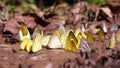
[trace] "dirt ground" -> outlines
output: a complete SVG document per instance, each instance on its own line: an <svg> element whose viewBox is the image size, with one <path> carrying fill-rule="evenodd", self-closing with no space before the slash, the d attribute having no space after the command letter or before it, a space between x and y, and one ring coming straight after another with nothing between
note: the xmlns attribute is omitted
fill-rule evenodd
<svg viewBox="0 0 120 68"><path fill-rule="evenodd" d="M70 52L60 49L48 49L44 48L40 51L35 53L29 53L25 51L22 51L20 48L20 43L12 44L13 45L5 44L1 44L0 49L0 60L1 60L0 64L0 68L45 68L43 67L48 68L84 68L88 67L93 68L102 68L100 67L107 68L115 68L113 67L119 68L120 64L120 55L119 51L120 49L119 44L118 42L115 49L110 49L107 47L108 43L108 40L104 40L106 41L104 42L103 43L96 40L92 46L93 48L92 52L87 54L78 53Z"/></svg>
<svg viewBox="0 0 120 68"><path fill-rule="evenodd" d="M116 8L120 8L119 2L115 3L111 3L107 4L107 5L111 11L111 12L114 17L112 18L108 16L112 14L106 14L106 10L105 12L103 11L102 13L107 15L109 15L104 17L101 13L101 9L98 8L100 7L94 7L84 2L80 2L71 7L73 9L69 9L71 8L70 6L58 5L54 10L52 9L49 11L48 12L40 11L37 13L18 13L14 14L14 16L7 20L0 19L0 63L0 68L119 68L120 66L120 42L116 41L116 44L114 48L109 48L110 41L112 34L112 33L110 30L110 26L113 22L117 24L119 30L120 20L120 10ZM95 22L106 23L108 30L108 32L103 34L105 34L105 39L103 42L98 39L97 34L94 34L94 38L93 36L94 41L93 44L90 45L91 50L92 48L91 52L87 52L83 53L81 51L75 52L71 52L61 49L51 49L44 47L40 51L33 53L29 53L26 51L21 50L20 47L21 42L18 39L18 32L20 29L20 24L18 24L18 21L24 21L27 26L30 32L31 36L32 36L33 33L35 28L37 27L45 32L49 34L49 33L52 34L52 31L58 28L59 23L65 23L64 25L66 30L80 28L82 23L88 23L88 21L93 22ZM93 14L99 11L98 16L94 16L92 19L92 16L88 17L83 14L84 11L80 10L86 8L86 10L92 10L90 11L94 13ZM88 31L91 31L92 28L96 27L94 23L88 29ZM117 30L113 31L116 35ZM103 5L103 7L106 7L106 5ZM114 12L114 9L116 9L116 12ZM103 18L101 18L99 20L99 16ZM52 12L51 12L52 10L54 11Z"/></svg>

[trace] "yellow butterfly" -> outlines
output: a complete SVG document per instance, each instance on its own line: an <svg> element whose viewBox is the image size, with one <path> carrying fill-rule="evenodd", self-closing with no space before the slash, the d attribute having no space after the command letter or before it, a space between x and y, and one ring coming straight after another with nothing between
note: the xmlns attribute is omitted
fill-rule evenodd
<svg viewBox="0 0 120 68"><path fill-rule="evenodd" d="M85 38L86 40L87 36L80 28L77 28L75 32L75 36L78 36L79 34L84 38Z"/></svg>
<svg viewBox="0 0 120 68"><path fill-rule="evenodd" d="M78 47L80 43L80 36L79 36L76 38L72 30L71 30L67 32L67 37L65 41L66 41L65 45L63 45L63 47L65 50L74 52L77 51Z"/></svg>
<svg viewBox="0 0 120 68"><path fill-rule="evenodd" d="M36 28L35 27L34 32L32 36L34 39L36 35L36 33L39 33L42 37L43 35L43 30L38 30L40 29Z"/></svg>
<svg viewBox="0 0 120 68"><path fill-rule="evenodd" d="M59 28L53 32L60 38L62 34L66 34L66 31L64 26L61 22L59 25Z"/></svg>
<svg viewBox="0 0 120 68"><path fill-rule="evenodd" d="M92 33L88 31L87 34L87 38L88 44L92 44L94 40L93 39L93 34Z"/></svg>
<svg viewBox="0 0 120 68"><path fill-rule="evenodd" d="M33 41L30 39L28 39L26 49L28 52L31 52L32 50Z"/></svg>
<svg viewBox="0 0 120 68"><path fill-rule="evenodd" d="M62 48L65 48L66 40L67 38L66 34L62 34L60 38L60 43L61 41Z"/></svg>
<svg viewBox="0 0 120 68"><path fill-rule="evenodd" d="M60 38L62 34L61 33L58 29L54 31L54 35L55 34Z"/></svg>
<svg viewBox="0 0 120 68"><path fill-rule="evenodd" d="M42 35L41 37L40 33L36 33L35 37L33 41L32 52L36 52L42 49L42 44L41 43Z"/></svg>
<svg viewBox="0 0 120 68"><path fill-rule="evenodd" d="M30 52L32 51L31 47L32 49L33 41L32 40L28 38L24 38L20 46L22 50L28 50L26 51Z"/></svg>
<svg viewBox="0 0 120 68"><path fill-rule="evenodd" d="M36 30L35 30L33 38L33 42L30 38L24 38L20 46L22 50L26 50L28 52L36 52L42 49L42 45L41 41L42 35L42 31ZM45 41L45 43L46 43L46 42Z"/></svg>
<svg viewBox="0 0 120 68"><path fill-rule="evenodd" d="M101 30L98 28L94 28L93 30L93 34L95 34L99 32Z"/></svg>
<svg viewBox="0 0 120 68"><path fill-rule="evenodd" d="M46 36L42 36L42 38L41 42L42 46L45 46L45 48L48 44L50 40L51 36L52 35L44 35Z"/></svg>
<svg viewBox="0 0 120 68"><path fill-rule="evenodd" d="M109 48L114 48L116 44L115 35L114 31L112 34L112 36L110 41L110 45Z"/></svg>
<svg viewBox="0 0 120 68"><path fill-rule="evenodd" d="M116 40L120 42L120 30L119 28L116 34Z"/></svg>
<svg viewBox="0 0 120 68"><path fill-rule="evenodd" d="M105 39L105 35L103 29L100 29L100 31L98 31L98 36L99 40L103 42Z"/></svg>
<svg viewBox="0 0 120 68"><path fill-rule="evenodd" d="M30 38L30 34L24 22L21 22L21 27L19 33L19 40L22 41L23 41L24 38Z"/></svg>
<svg viewBox="0 0 120 68"><path fill-rule="evenodd" d="M21 44L20 47L22 50L25 50L28 42L28 38L25 38Z"/></svg>

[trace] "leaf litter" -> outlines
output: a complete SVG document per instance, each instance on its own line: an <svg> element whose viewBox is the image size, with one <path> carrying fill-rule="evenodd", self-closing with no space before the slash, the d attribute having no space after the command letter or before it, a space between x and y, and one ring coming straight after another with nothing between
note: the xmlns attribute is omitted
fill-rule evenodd
<svg viewBox="0 0 120 68"><path fill-rule="evenodd" d="M36 68L41 66L42 68L45 67L50 68L48 67L59 68L81 68L86 67L93 68L110 67L114 68L115 67L119 67L120 59L119 61L120 54L119 37L120 33L119 31L120 13L119 9L116 9L120 6L117 2L113 3L110 2L110 3L97 7L92 6L86 2L82 1L79 2L74 4L73 7L65 4L53 5L56 8L50 9L49 10L49 11L38 10L38 12L36 13L31 13L17 14L17 13L12 17L9 18L5 20L2 17L0 20L0 40L1 38L0 47L0 58L1 62L0 63L0 67L7 68L5 67L18 68L23 68L25 67ZM26 26L30 32L31 37L30 39L33 43L36 42L36 45L39 41L39 44L42 47L33 53L34 52L26 52L30 50L28 46L27 47L27 51L25 50L20 49L20 45L21 43L18 38L18 33L20 29L20 24L17 22L20 21L24 22ZM35 38L31 36L34 34L36 28L37 28L42 31L43 31L43 36L40 38L45 38L44 40L48 42L46 43L40 43L41 41L39 40L37 41L34 40ZM80 39L82 35L82 31L81 33L74 36L75 30L77 30L77 28L80 28L86 36L85 38ZM70 51L65 50L62 46L67 44L65 44L66 39L68 42L66 48L70 49ZM78 47L79 52L72 52L72 48L73 48L77 49ZM69 31L71 29L73 33L68 36L66 36ZM75 43L77 42L78 44L80 40L81 43L79 45ZM100 29L94 33L95 29ZM63 37L62 42L64 43L61 43L61 38ZM21 55L23 55L23 57L17 57ZM45 58L47 59L39 61L41 60L39 59L43 59ZM56 33L55 32L56 30L60 32ZM37 48L37 45L36 46L35 48ZM0 8L0 9L4 9L2 8ZM66 35L62 35L65 34L67 34ZM15 60L14 61L14 62L11 61ZM41 45L43 44L44 46Z"/></svg>

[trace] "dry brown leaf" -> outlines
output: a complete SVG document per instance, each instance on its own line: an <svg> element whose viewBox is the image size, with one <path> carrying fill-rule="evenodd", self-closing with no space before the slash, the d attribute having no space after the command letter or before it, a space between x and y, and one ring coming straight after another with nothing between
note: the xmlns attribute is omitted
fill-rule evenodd
<svg viewBox="0 0 120 68"><path fill-rule="evenodd" d="M29 28L33 29L36 25L37 24L33 21L36 20L32 17L28 16L16 15L15 18L13 18L5 22L5 25L4 32L8 31L15 35L19 33L18 32L20 28L20 24L18 24L18 21L20 21L24 22L27 26Z"/></svg>
<svg viewBox="0 0 120 68"><path fill-rule="evenodd" d="M113 16L110 9L107 7L102 7L98 9L102 10L107 16L108 14L108 17L112 18Z"/></svg>
<svg viewBox="0 0 120 68"><path fill-rule="evenodd" d="M117 14L120 13L120 8L119 10L120 6L120 2L117 2L115 3L112 2L105 5L108 6L111 10L113 14ZM119 1L120 1L120 0L119 0Z"/></svg>
<svg viewBox="0 0 120 68"><path fill-rule="evenodd" d="M16 20L12 19L8 21L5 23L5 25L4 32L8 31L12 33L13 34L17 34L19 30L20 26L17 22Z"/></svg>

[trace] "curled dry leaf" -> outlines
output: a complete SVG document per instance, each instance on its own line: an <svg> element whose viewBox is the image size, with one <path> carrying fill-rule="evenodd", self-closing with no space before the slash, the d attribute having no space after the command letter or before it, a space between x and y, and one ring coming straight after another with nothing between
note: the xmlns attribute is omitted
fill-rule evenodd
<svg viewBox="0 0 120 68"><path fill-rule="evenodd" d="M110 9L107 7L102 7L98 9L102 10L108 17L112 18L113 16Z"/></svg>
<svg viewBox="0 0 120 68"><path fill-rule="evenodd" d="M115 0L118 1L119 1L119 2L112 2L105 5L108 6L111 10L113 14L117 14L120 13L120 9L118 8L120 8L120 1L119 0Z"/></svg>
<svg viewBox="0 0 120 68"><path fill-rule="evenodd" d="M25 23L27 27L33 29L36 25L37 24L33 21L35 21L34 17L28 16L26 16L18 15L16 13L15 18L13 18L5 22L5 25L4 32L8 31L15 35L18 34L20 26L18 23L18 21L21 21ZM13 24L14 24L14 25L13 26Z"/></svg>
<svg viewBox="0 0 120 68"><path fill-rule="evenodd" d="M18 24L16 20L12 19L10 20L5 22L5 25L4 32L8 31L15 35L18 34L20 25ZM14 25L13 26L13 24L14 24Z"/></svg>

